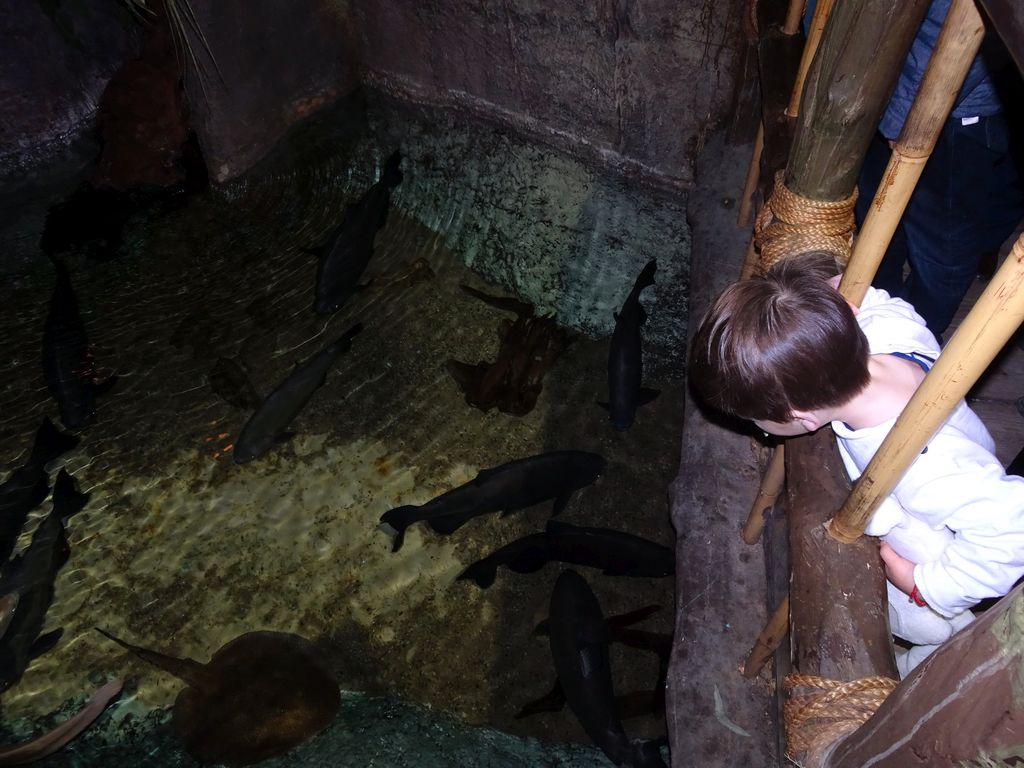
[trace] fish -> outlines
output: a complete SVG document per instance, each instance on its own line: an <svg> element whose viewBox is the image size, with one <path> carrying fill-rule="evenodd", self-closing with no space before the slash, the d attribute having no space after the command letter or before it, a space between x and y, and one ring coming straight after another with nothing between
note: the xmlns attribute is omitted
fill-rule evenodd
<svg viewBox="0 0 1024 768"><path fill-rule="evenodd" d="M259 407L261 400L245 371L238 362L231 358L219 357L208 375L208 382L215 393L231 405L243 410L254 410Z"/></svg>
<svg viewBox="0 0 1024 768"><path fill-rule="evenodd" d="M386 160L379 180L366 191L357 202L348 207L340 224L333 232L322 249L315 252L319 255L315 292L314 311L318 314L331 314L338 311L355 293L367 286L358 283L374 252L374 241L377 231L384 226L389 208L391 191L402 181L403 175L399 167L402 157L396 150Z"/></svg>
<svg viewBox="0 0 1024 768"><path fill-rule="evenodd" d="M0 766L19 765L39 760L60 750L90 726L120 693L124 684L122 680L115 679L98 688L81 709L62 723L43 735L31 740L10 747L0 747Z"/></svg>
<svg viewBox="0 0 1024 768"><path fill-rule="evenodd" d="M619 312L615 314L616 323L611 342L608 363L608 403L598 403L609 411L609 422L614 429L621 431L628 429L634 422L636 409L656 398L660 391L641 387L643 369L641 328L646 323L647 315L639 299L641 291L654 284L654 276L657 268L655 260L650 260L645 266L637 278L632 289Z"/></svg>
<svg viewBox="0 0 1024 768"><path fill-rule="evenodd" d="M37 431L29 457L23 465L16 469L0 487L0 564L6 563L14 549L30 512L43 502L49 493L49 480L45 467L64 453L71 450L79 444L79 438L58 430L48 417L44 417Z"/></svg>
<svg viewBox="0 0 1024 768"><path fill-rule="evenodd" d="M114 375L101 384L96 381L95 365L84 324L79 312L77 300L66 265L60 259L52 259L56 273L56 281L44 327L42 365L46 384L59 409L61 420L66 428L78 429L86 425L93 417L96 397L108 391L118 379Z"/></svg>
<svg viewBox="0 0 1024 768"><path fill-rule="evenodd" d="M551 598L549 616L549 643L557 676L569 706L589 736L615 765L633 768L668 768L660 755L661 740L632 740L626 735L617 712L608 648L612 634L603 616L599 601L584 578L573 569L566 569L558 577Z"/></svg>
<svg viewBox="0 0 1024 768"><path fill-rule="evenodd" d="M659 715L664 713L665 699L665 683L670 658L672 634L630 629L631 625L643 620L660 610L660 606L652 605L605 619L610 632L611 642L618 642L627 646L655 652L659 657L659 679L653 690L616 695L616 710L623 719L648 715ZM560 711L566 703L565 694L557 677L549 692L543 696L524 704L514 718L521 719L544 712ZM546 618L535 627L534 635L549 636L549 622Z"/></svg>
<svg viewBox="0 0 1024 768"><path fill-rule="evenodd" d="M233 449L234 463L244 464L267 453L281 438L289 425L313 395L325 382L327 373L337 359L351 348L352 339L362 330L362 325L357 323L344 332L339 338L301 365L297 364L294 370L266 397L244 425Z"/></svg>
<svg viewBox="0 0 1024 768"><path fill-rule="evenodd" d="M673 549L635 535L611 529L576 526L549 519L545 532L528 535L510 543L469 566L458 576L457 580L473 580L480 588L487 588L494 582L497 569L501 564L518 573L532 573L552 561L599 568L608 576L660 577L672 575L675 569Z"/></svg>
<svg viewBox="0 0 1024 768"><path fill-rule="evenodd" d="M87 504L90 494L77 492L73 478L62 468L54 484L51 512L39 523L25 552L8 563L0 577L0 594L18 592L18 602L10 622L0 642L0 692L6 690L20 679L31 660L54 647L64 631L59 629L40 635L49 608L54 596L54 584L57 574L69 558L70 552L64 522Z"/></svg>
<svg viewBox="0 0 1024 768"><path fill-rule="evenodd" d="M499 466L482 470L474 479L421 505L406 505L391 509L381 517L379 527L393 537L393 552L399 551L403 543L405 530L415 522L426 521L435 533L450 534L474 517L493 512L509 513L527 508L548 499L555 499L551 515L558 515L566 505L574 492L593 483L604 470L606 460L598 454L572 450L564 450L544 453L515 460Z"/></svg>

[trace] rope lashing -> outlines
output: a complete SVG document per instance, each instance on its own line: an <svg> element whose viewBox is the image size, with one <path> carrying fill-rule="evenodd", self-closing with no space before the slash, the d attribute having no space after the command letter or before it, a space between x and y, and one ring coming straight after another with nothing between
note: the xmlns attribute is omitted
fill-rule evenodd
<svg viewBox="0 0 1024 768"><path fill-rule="evenodd" d="M772 193L758 215L755 224L755 242L760 250L759 268L764 272L782 258L810 251L823 251L833 254L841 265L845 265L849 259L855 230L854 205L857 198L856 187L849 197L841 201L823 202L801 196L786 187L784 181L784 170L776 174Z"/></svg>
<svg viewBox="0 0 1024 768"><path fill-rule="evenodd" d="M889 694L898 685L898 681L885 677L877 676L846 682L811 675L791 674L786 676L783 683L786 699L784 706L784 723L787 742L787 756L791 758L822 750L853 731L870 718ZM797 689L811 689L810 693L793 693Z"/></svg>

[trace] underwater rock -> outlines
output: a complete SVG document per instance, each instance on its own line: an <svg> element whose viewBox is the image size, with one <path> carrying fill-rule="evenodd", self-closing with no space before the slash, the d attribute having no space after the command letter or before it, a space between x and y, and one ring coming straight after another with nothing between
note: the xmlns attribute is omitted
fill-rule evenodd
<svg viewBox="0 0 1024 768"><path fill-rule="evenodd" d="M130 644L98 629L104 635L149 663L174 675L189 685L178 694L173 708L172 723L186 750L199 761L234 766L250 765L288 751L311 738L331 723L340 705L340 692L336 681L311 642L294 634L266 631L247 632L220 648L206 665L187 658L176 658Z"/></svg>
<svg viewBox="0 0 1024 768"><path fill-rule="evenodd" d="M522 416L533 410L543 385L543 377L568 345L569 337L555 322L553 317L534 317L532 305L513 299L490 296L463 284L462 289L468 294L496 307L516 313L517 319L513 322L503 322L499 329L501 343L497 357L493 363L482 361L474 365L451 359L447 365L449 371L465 394L466 403L486 412L494 408L511 415Z"/></svg>

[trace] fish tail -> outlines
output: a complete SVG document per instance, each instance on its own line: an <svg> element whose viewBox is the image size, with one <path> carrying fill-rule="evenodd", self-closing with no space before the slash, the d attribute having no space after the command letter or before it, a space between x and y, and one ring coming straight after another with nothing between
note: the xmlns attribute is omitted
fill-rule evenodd
<svg viewBox="0 0 1024 768"><path fill-rule="evenodd" d="M48 417L44 417L37 431L35 441L31 452L30 461L37 466L42 467L78 445L80 439L73 435L63 432L55 426Z"/></svg>
<svg viewBox="0 0 1024 768"><path fill-rule="evenodd" d="M381 516L378 528L392 537L392 552L396 552L400 550L404 542L405 531L410 523L402 519L403 516L414 510L419 509L414 505L405 505L390 510Z"/></svg>
<svg viewBox="0 0 1024 768"><path fill-rule="evenodd" d="M640 290L656 283L654 277L657 270L656 260L652 259L645 266L639 275L636 282L637 289Z"/></svg>
<svg viewBox="0 0 1024 768"><path fill-rule="evenodd" d="M402 157L399 151L395 150L386 160L383 169L381 179L389 188L395 188L403 179L403 174L399 167Z"/></svg>
<svg viewBox="0 0 1024 768"><path fill-rule="evenodd" d="M54 484L53 497L54 509L59 507L61 518L66 520L86 506L91 495L90 493L81 493L77 490L75 481L67 471L62 468L59 473Z"/></svg>
<svg viewBox="0 0 1024 768"><path fill-rule="evenodd" d="M496 577L497 565L485 559L472 564L463 571L457 578L458 580L471 579L481 588L485 589L491 586L494 582Z"/></svg>

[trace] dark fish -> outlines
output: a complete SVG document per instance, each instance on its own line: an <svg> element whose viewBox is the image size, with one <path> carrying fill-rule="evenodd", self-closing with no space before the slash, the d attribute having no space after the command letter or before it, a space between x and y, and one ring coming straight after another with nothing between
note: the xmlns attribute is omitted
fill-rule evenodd
<svg viewBox="0 0 1024 768"><path fill-rule="evenodd" d="M45 380L48 388L58 405L64 427L75 429L83 426L93 417L96 396L112 387L117 377L110 377L105 383L97 384L93 359L84 325L78 310L77 300L66 266L58 259L53 259L57 279L52 295L49 311L45 322L42 361Z"/></svg>
<svg viewBox="0 0 1024 768"><path fill-rule="evenodd" d="M0 486L0 565L7 562L15 546L30 511L43 502L49 492L49 483L45 466L77 445L80 438L60 432L48 418L44 418L37 431L31 452L26 462L12 473L10 477Z"/></svg>
<svg viewBox="0 0 1024 768"><path fill-rule="evenodd" d="M640 293L647 287L654 284L654 275L656 271L656 262L652 259L642 270L616 318L616 324L609 351L608 373L609 402L600 404L608 409L610 425L617 430L627 430L633 423L637 408L651 401L660 393L656 390L646 389L641 386L643 368L641 328L647 320L647 315L639 299Z"/></svg>
<svg viewBox="0 0 1024 768"><path fill-rule="evenodd" d="M282 381L262 403L245 424L233 449L234 461L239 464L246 463L266 453L276 444L291 422L325 381L327 373L338 357L350 349L352 340L362 329L362 324L355 324L334 342L301 365L297 365L294 371Z"/></svg>
<svg viewBox="0 0 1024 768"><path fill-rule="evenodd" d="M550 646L556 672L568 704L589 736L616 766L627 766L631 768L667 768L661 757L658 741L630 740L625 733L617 713L608 650L610 631L603 617L599 602L584 578L573 570L566 570L559 576L553 591L549 613Z"/></svg>
<svg viewBox="0 0 1024 768"><path fill-rule="evenodd" d="M672 635L629 629L631 625L646 619L661 608L655 604L605 619L610 631L611 641L657 653L660 661L659 681L653 690L637 692L616 696L616 710L623 719L648 715L656 715L664 713L664 682L670 657ZM565 694L557 677L552 687L546 695L526 703L513 718L520 719L545 712L561 711L566 701ZM549 621L545 618L534 630L535 635L549 636Z"/></svg>
<svg viewBox="0 0 1024 768"><path fill-rule="evenodd" d="M79 493L71 476L62 468L54 484L52 511L40 522L24 554L10 562L4 570L0 592L4 594L16 591L19 597L12 619L0 643L0 691L5 690L18 681L32 659L51 649L59 640L63 630L59 629L40 635L47 612L53 600L55 577L71 555L63 522L82 509L88 501L89 494Z"/></svg>
<svg viewBox="0 0 1024 768"><path fill-rule="evenodd" d="M319 254L314 309L318 314L331 314L340 309L349 298L364 287L358 283L373 253L376 232L385 224L390 201L390 191L402 181L403 176L399 166L402 156L396 150L386 161L379 181L370 187L355 204L349 206L341 223L333 233Z"/></svg>
<svg viewBox="0 0 1024 768"><path fill-rule="evenodd" d="M254 410L259 407L261 401L247 374L235 360L230 358L220 357L208 375L209 384L216 394L233 406L243 410Z"/></svg>
<svg viewBox="0 0 1024 768"><path fill-rule="evenodd" d="M496 467L483 470L472 480L437 497L422 505L406 505L389 510L380 518L380 527L394 536L393 551L398 551L402 545L406 528L414 522L427 521L435 532L449 535L475 516L500 511L507 514L552 498L556 499L551 514L558 515L576 490L592 484L603 471L605 462L602 456L586 452L569 450L550 452L520 459Z"/></svg>
<svg viewBox="0 0 1024 768"><path fill-rule="evenodd" d="M602 569L606 575L651 577L667 576L674 573L674 554L670 548L628 533L604 528L579 527L549 519L545 532L528 535L510 543L469 566L459 575L457 579L471 579L484 589L494 582L498 566L504 565L516 573L533 573L552 560Z"/></svg>

